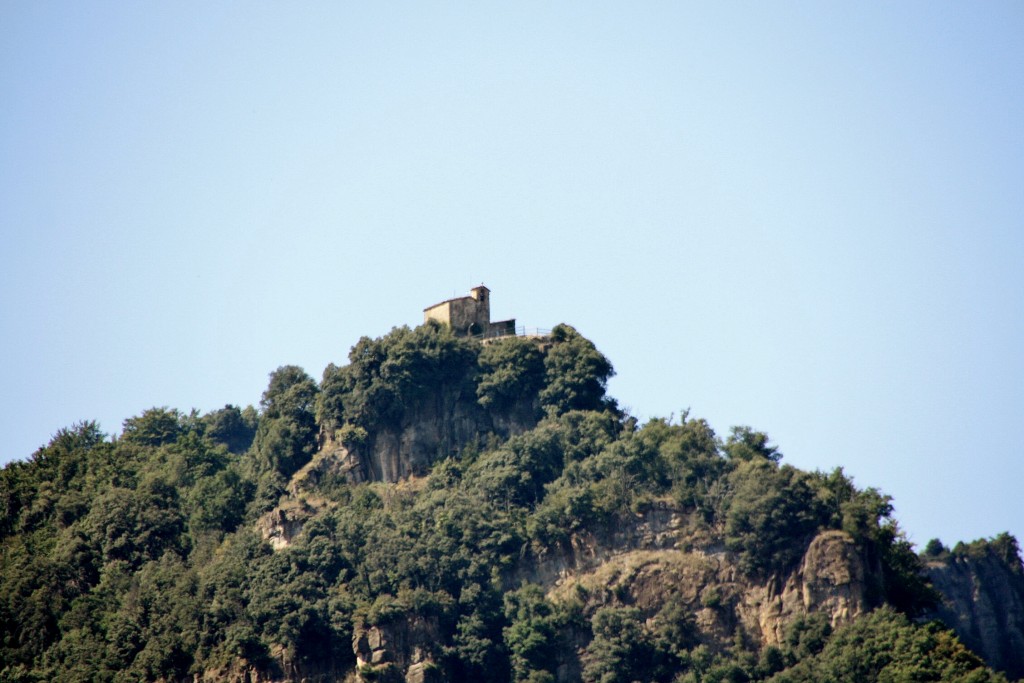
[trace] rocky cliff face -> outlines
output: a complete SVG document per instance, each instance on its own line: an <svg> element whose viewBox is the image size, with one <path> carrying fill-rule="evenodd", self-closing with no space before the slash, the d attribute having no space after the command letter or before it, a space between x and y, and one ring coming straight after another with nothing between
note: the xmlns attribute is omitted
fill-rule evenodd
<svg viewBox="0 0 1024 683"><path fill-rule="evenodd" d="M719 548L693 548L685 537L685 516L667 506L658 506L612 536L613 545L603 546L591 539L577 539L572 554L544 559L528 571L529 577L551 587L549 593L555 600L587 595L586 612L612 603L638 607L651 616L671 597L695 617L697 640L717 651L729 646L739 630L747 640L760 646L780 644L789 624L797 618L819 612L827 614L833 628L846 624L870 609L868 588L870 567L851 538L841 531L822 532L810 542L799 565L787 576L776 576L760 582L743 575L732 555Z"/></svg>
<svg viewBox="0 0 1024 683"><path fill-rule="evenodd" d="M750 586L737 612L752 632L759 635L762 645L777 645L781 643L787 627L796 618L817 612L828 614L833 630L850 622L870 609L868 598L868 574L871 570L851 538L841 531L828 531L820 534L810 543L798 568L782 581L770 581L762 586Z"/></svg>
<svg viewBox="0 0 1024 683"><path fill-rule="evenodd" d="M660 504L607 532L575 535L567 548L528 558L507 579L510 589L528 580L546 588L549 599L558 602L583 600L583 614L589 616L604 606L637 607L650 621L669 600L691 615L694 641L718 652L730 648L738 635L757 646L778 645L792 621L814 613L825 613L834 628L844 625L870 610L868 585L873 571L851 538L841 531L825 531L811 540L799 565L788 574L759 582L743 576L733 556L718 547L694 548L688 535L686 515L669 504ZM356 633L353 646L360 663L375 675L390 676L389 680L446 680L429 653L438 646L428 623L402 623L369 626ZM579 682L588 635L574 633L559 656L558 681Z"/></svg>
<svg viewBox="0 0 1024 683"><path fill-rule="evenodd" d="M1018 558L1002 558L989 547L981 546L966 553L955 553L929 559L927 566L928 573L935 587L942 595L942 602L933 615L955 631L964 643L983 657L994 668L1004 671L1011 679L1024 678L1024 571Z"/></svg>
<svg viewBox="0 0 1024 683"><path fill-rule="evenodd" d="M875 608L872 598L881 568L868 559L850 536L840 531L823 531L808 542L800 561L789 573L755 581L741 572L733 554L693 536L686 513L664 501L607 529L576 533L565 547L529 554L504 581L510 590L526 582L540 584L553 602L582 601L583 614L589 617L604 606L637 607L649 622L669 600L690 614L693 641L715 652L727 651L738 638L758 647L780 645L794 621L813 614L824 614L835 630ZM928 559L928 575L944 599L933 616L942 620L971 648L1012 679L1024 676L1024 569L986 548ZM447 681L439 654L447 644L435 619L419 617L362 626L354 632L352 647L359 671L376 680L395 683ZM262 520L264 536L277 546L285 546L315 509L298 504L271 512ZM558 681L580 681L589 634L572 633L559 654ZM281 678L258 674L254 669L213 672L223 680L259 682L274 680L334 680L322 672L283 672L288 663L280 660Z"/></svg>
<svg viewBox="0 0 1024 683"><path fill-rule="evenodd" d="M694 531L685 512L664 500L609 527L575 533L564 547L532 551L504 580L510 590L530 581L543 587L553 602L581 602L584 616L590 617L603 607L637 607L649 623L670 600L689 616L692 640L714 652L726 652L738 639L757 647L781 645L791 624L812 614L824 614L834 629L850 623L876 606L871 600L882 569L866 557L850 536L840 531L823 531L809 541L798 564L787 573L757 581L742 573L734 555ZM944 600L934 615L954 629L966 644L1012 678L1024 676L1024 569L984 545L969 552L929 559L927 571ZM446 680L440 654L445 646L443 631L431 618L418 617L364 625L355 631L352 646L359 671L380 681L441 683ZM318 510L301 496L266 515L260 522L261 532L276 547L285 547ZM558 681L580 681L590 633L570 633L559 656ZM264 680L333 680L319 672L284 672L288 662L278 660L283 677L263 679L251 670L222 672L222 679L260 683ZM425 419L404 428L419 433L436 429L437 423ZM306 477L320 477L325 470L310 469ZM404 458L400 446L387 457ZM353 463L353 456L347 453L340 461ZM330 457L331 451L323 450L321 458ZM420 443L413 437L404 444Z"/></svg>
<svg viewBox="0 0 1024 683"><path fill-rule="evenodd" d="M481 447L485 438L503 440L535 428L540 411L535 397L524 399L503 410L484 410L477 404L475 396L467 396L457 391L441 391L408 408L398 425L379 429L360 438L357 443L344 444L340 436L342 430L333 424L321 425L319 450L309 462L295 473L287 487L288 494L277 507L261 517L257 524L258 532L276 549L286 548L318 509L317 505L305 499L305 494L315 494L318 486L333 478L355 483L378 481L393 483L410 477L426 475L434 462L469 447Z"/></svg>
<svg viewBox="0 0 1024 683"><path fill-rule="evenodd" d="M372 626L355 630L353 641L353 650L356 655L358 668L364 673L371 672L374 679L386 683L417 683L440 682L445 680L435 661L440 640L440 629L434 619L418 617L414 622L404 621L382 626Z"/></svg>
<svg viewBox="0 0 1024 683"><path fill-rule="evenodd" d="M523 400L504 410L484 410L478 404L475 396L468 396L456 390L438 392L407 408L397 425L381 427L355 442L343 443L336 425L322 425L319 451L310 463L296 474L290 488L293 493L314 488L326 476L340 476L351 483L371 481L395 482L408 477L425 475L434 461L459 453L463 448L484 446L481 440L489 436L502 440L529 430L537 425L540 410L534 397Z"/></svg>
<svg viewBox="0 0 1024 683"><path fill-rule="evenodd" d="M272 663L269 667L264 662L261 667L242 659L238 659L222 666L207 669L191 676L190 683L334 683L342 680L348 683L359 683L359 680L349 668L343 670L335 667L292 661L279 648L270 652Z"/></svg>
<svg viewBox="0 0 1024 683"><path fill-rule="evenodd" d="M307 501L301 499L291 498L285 500L277 507L257 519L256 528L263 538L276 550L290 546L293 538L299 534L306 522L318 512L318 508Z"/></svg>

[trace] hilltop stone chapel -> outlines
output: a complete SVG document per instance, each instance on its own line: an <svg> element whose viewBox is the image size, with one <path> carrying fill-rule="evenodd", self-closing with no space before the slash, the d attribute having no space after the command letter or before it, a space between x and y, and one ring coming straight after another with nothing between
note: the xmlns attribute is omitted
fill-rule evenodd
<svg viewBox="0 0 1024 683"><path fill-rule="evenodd" d="M459 297L446 300L424 309L424 322L434 320L449 325L456 336L463 336L485 338L516 335L515 319L492 322L490 318L490 290L482 284L471 289L469 296Z"/></svg>

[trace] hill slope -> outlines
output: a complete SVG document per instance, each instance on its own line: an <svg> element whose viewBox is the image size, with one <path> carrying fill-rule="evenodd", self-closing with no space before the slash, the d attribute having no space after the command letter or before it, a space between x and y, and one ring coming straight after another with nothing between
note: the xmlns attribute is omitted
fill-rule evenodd
<svg viewBox="0 0 1024 683"><path fill-rule="evenodd" d="M1020 656L974 637L960 578L948 578L936 553L924 564L898 531L888 498L874 489L858 489L842 471L807 473L784 464L765 434L742 426L722 439L701 419L653 420L641 427L604 394L613 367L592 343L564 324L542 339L509 338L485 344L453 336L445 326L431 324L356 343L345 366L328 366L320 383L290 365L273 372L259 410L228 407L203 416L156 407L126 421L121 436L109 440L90 422L60 431L46 447L1 473L0 676L3 680L460 681L641 681L1001 680L948 629L914 620L937 613L993 664L1018 676ZM996 559L1004 591L1024 596L1015 540L1002 539ZM1001 625L1021 624L1020 602L990 600L985 607Z"/></svg>

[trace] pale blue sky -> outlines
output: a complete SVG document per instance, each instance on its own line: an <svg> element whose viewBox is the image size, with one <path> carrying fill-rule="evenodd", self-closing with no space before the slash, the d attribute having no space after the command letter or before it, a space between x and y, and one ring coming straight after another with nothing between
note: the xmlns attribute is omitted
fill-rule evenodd
<svg viewBox="0 0 1024 683"><path fill-rule="evenodd" d="M911 540L967 540L1008 530L1024 539L1024 459L1017 436L1024 408L1024 8L1020 3L372 3L135 3L2 2L0 15L0 355L5 364L0 409L0 461L26 457L60 427L95 418L109 434L151 405L210 411L227 403L257 404L271 369L294 362L318 379L327 362L342 363L357 338L420 322L424 307L484 281L492 290L494 315L541 328L568 321L593 340L618 368L610 392L642 419L690 409L725 435L732 424L767 430L791 464L810 469L843 466L859 483L890 493Z"/></svg>

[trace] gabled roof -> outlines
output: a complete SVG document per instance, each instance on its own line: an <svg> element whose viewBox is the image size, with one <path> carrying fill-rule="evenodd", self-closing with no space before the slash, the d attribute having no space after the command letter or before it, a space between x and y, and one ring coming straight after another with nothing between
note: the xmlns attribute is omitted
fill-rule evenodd
<svg viewBox="0 0 1024 683"><path fill-rule="evenodd" d="M469 299L473 299L473 297L467 295L467 296L454 297L449 299L444 300L428 307L422 310L425 312L451 302ZM483 289L488 292L492 291L482 283L481 284L470 289L471 292L478 289Z"/></svg>
<svg viewBox="0 0 1024 683"><path fill-rule="evenodd" d="M451 302L458 301L466 299L474 299L470 296L462 296L448 299L427 307L423 310L425 312Z"/></svg>

